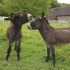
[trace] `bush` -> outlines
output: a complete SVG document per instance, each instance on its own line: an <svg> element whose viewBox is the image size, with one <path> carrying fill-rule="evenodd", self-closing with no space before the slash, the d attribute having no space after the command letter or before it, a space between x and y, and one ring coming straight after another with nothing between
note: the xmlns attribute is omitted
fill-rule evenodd
<svg viewBox="0 0 70 70"><path fill-rule="evenodd" d="M52 1L48 0L3 0L1 5L0 8L1 6L0 10L2 8L1 12L2 11L1 13L7 15L13 12L20 11L30 13L35 16L37 16L41 14L43 12L48 12L48 8L50 7L50 2Z"/></svg>

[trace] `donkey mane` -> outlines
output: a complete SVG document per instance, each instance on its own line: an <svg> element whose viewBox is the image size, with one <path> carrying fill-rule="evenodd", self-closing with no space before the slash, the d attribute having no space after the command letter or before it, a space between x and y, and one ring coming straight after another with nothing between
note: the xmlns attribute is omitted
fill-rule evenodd
<svg viewBox="0 0 70 70"><path fill-rule="evenodd" d="M44 17L45 23L46 28L52 28L50 29L54 30L54 27L52 27L46 18L47 17ZM48 23L48 27L47 25ZM42 22L42 24L43 24L43 23Z"/></svg>

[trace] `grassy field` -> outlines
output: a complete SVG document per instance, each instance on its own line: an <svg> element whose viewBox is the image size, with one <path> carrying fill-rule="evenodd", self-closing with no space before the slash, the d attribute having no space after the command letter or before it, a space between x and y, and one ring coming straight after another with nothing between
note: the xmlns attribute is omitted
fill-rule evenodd
<svg viewBox="0 0 70 70"><path fill-rule="evenodd" d="M52 57L47 64L45 61L46 57L45 58L46 52L46 45L44 41L37 30L36 31L32 30L28 30L27 27L28 23L24 25L23 26L22 30L23 36L21 46L21 54L20 52L21 56L21 59L19 63L18 64L17 59L16 52L14 50L14 45L13 43L12 50L8 63L6 60L5 62L5 59L8 46L8 41L6 35L6 30L9 24L9 22L5 21L0 21L0 70L70 70L70 44L63 45L59 45L55 46L56 48L56 65L57 66L53 67L52 62ZM68 27L69 26L70 28L70 24L62 24L54 23L55 22L51 23L51 27L52 26L56 28L60 27L60 28L64 27Z"/></svg>

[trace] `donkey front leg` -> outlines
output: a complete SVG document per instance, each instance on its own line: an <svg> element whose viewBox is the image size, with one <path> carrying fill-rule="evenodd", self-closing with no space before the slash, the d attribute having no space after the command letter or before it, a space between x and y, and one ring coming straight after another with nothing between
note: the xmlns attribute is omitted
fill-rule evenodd
<svg viewBox="0 0 70 70"><path fill-rule="evenodd" d="M18 41L17 42L17 48L16 46L17 56L19 62L20 59L20 48L21 40L20 40Z"/></svg>
<svg viewBox="0 0 70 70"><path fill-rule="evenodd" d="M7 52L6 60L8 60L9 56L11 52L11 44L13 43L9 42L9 46Z"/></svg>
<svg viewBox="0 0 70 70"><path fill-rule="evenodd" d="M16 51L17 45L17 43L15 43L15 46L14 51Z"/></svg>
<svg viewBox="0 0 70 70"><path fill-rule="evenodd" d="M55 49L53 45L51 45L51 50L52 54L53 64L57 63L56 62L55 57Z"/></svg>
<svg viewBox="0 0 70 70"><path fill-rule="evenodd" d="M50 45L48 45L47 50L47 57L46 61L47 63L50 57Z"/></svg>

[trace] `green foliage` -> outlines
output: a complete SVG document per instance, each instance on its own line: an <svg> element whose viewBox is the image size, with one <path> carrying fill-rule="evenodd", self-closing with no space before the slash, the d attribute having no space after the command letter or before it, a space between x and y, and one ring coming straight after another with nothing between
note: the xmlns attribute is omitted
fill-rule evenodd
<svg viewBox="0 0 70 70"><path fill-rule="evenodd" d="M61 7L61 4L56 1L58 0L51 0L51 8Z"/></svg>
<svg viewBox="0 0 70 70"><path fill-rule="evenodd" d="M48 8L50 7L50 2L52 1L48 0L3 0L2 3L3 8L2 6L3 10L4 9L5 14L9 14L13 12L20 11L30 13L34 15L35 16L39 15L43 12L48 12Z"/></svg>
<svg viewBox="0 0 70 70"><path fill-rule="evenodd" d="M46 52L46 45L40 34L37 30L28 30L27 27L27 25L30 23L23 25L22 31L23 37L22 36L21 50L21 54L20 52L21 56L21 59L19 63L17 62L17 58L16 54L17 55L15 51L14 50L14 43L12 47L12 53L11 51L10 57L8 61L9 62L5 61L5 59L7 52L8 44L8 40L6 36L6 29L8 28L9 24L9 22L5 21L0 21L0 70L70 70L70 44L62 45L64 44L55 46L56 50L56 63L55 68L52 64L52 57L47 64L45 61L46 57L45 58ZM52 22L51 25L56 28L63 27L69 27L70 25L70 24L65 23L67 24L62 23L62 24L60 23Z"/></svg>
<svg viewBox="0 0 70 70"><path fill-rule="evenodd" d="M62 3L60 3L56 0L51 0L51 5L50 3L51 7L50 8L62 7L70 6L70 4Z"/></svg>
<svg viewBox="0 0 70 70"><path fill-rule="evenodd" d="M70 4L61 3L61 7L70 6Z"/></svg>

